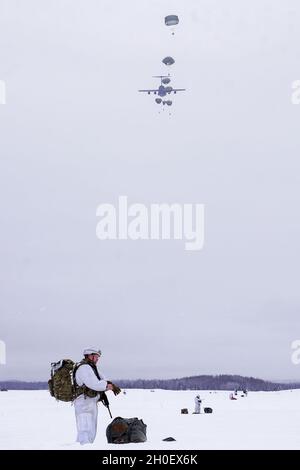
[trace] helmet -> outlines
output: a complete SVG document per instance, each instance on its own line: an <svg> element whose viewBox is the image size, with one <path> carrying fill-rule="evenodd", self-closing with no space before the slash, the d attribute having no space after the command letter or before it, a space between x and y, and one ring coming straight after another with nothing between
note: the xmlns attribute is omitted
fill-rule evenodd
<svg viewBox="0 0 300 470"><path fill-rule="evenodd" d="M96 348L87 348L85 349L84 349L83 353L84 357L86 355L93 355L91 354L98 355L100 358L101 354L101 350L97 350Z"/></svg>

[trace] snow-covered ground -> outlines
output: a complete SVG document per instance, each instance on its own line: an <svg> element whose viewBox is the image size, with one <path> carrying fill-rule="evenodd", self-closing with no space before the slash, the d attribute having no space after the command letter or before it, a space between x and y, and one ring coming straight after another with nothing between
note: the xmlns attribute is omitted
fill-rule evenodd
<svg viewBox="0 0 300 470"><path fill-rule="evenodd" d="M70 404L58 403L45 391L9 391L0 393L0 449L112 449L116 450L133 449L236 449L300 449L300 390L273 392L250 392L247 398L240 397L237 401L229 401L229 392L220 391L216 392L200 391L204 406L213 407L213 414L193 415L195 391L127 390L126 395L122 394L117 397L109 393L112 416L135 417L142 418L147 425L148 442L142 444L108 445L106 441L105 430L110 421L107 409L100 403L99 408L98 433L94 444L81 446L75 442L76 431L74 409ZM185 407L189 409L189 415L181 415L180 410ZM163 439L170 436L174 437L176 442L164 442Z"/></svg>

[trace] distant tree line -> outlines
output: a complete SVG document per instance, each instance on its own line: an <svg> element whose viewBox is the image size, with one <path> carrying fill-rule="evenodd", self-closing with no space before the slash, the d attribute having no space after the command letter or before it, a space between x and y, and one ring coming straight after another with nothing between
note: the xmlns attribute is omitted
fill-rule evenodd
<svg viewBox="0 0 300 470"><path fill-rule="evenodd" d="M0 390L41 390L48 389L48 385L47 382L41 382L43 381L35 382L15 381L0 381Z"/></svg>
<svg viewBox="0 0 300 470"><path fill-rule="evenodd" d="M275 391L300 388L300 383L276 383L252 377L245 377L237 375L201 375L197 376L186 377L177 379L153 380L135 379L137 380L114 380L121 388L148 389L181 390L233 390L266 391ZM17 390L43 390L48 389L47 382L35 382L13 381L0 381L0 389Z"/></svg>
<svg viewBox="0 0 300 470"><path fill-rule="evenodd" d="M177 379L159 380L120 380L116 383L122 388L158 389L173 390L236 390L263 391L274 391L300 388L300 383L276 383L252 377L245 377L237 375L202 375L198 376L194 376Z"/></svg>

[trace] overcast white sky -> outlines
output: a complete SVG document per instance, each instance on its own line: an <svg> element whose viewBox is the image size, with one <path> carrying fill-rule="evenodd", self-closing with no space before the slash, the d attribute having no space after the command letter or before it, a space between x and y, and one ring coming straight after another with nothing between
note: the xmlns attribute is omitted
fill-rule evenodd
<svg viewBox="0 0 300 470"><path fill-rule="evenodd" d="M0 0L0 78L6 82L6 105L0 105L0 287L1 339L7 343L7 365L0 367L0 378L48 379L50 362L67 356L79 361L83 347L95 345L103 350L102 371L112 378L160 378L212 373L236 373L274 379L298 379L300 368L291 363L291 341L300 338L299 245L300 147L299 136L300 106L291 105L291 83L300 77L300 2L291 0ZM130 203L204 203L206 209L204 250L197 252L186 252L181 241L99 241L95 236L97 206L105 201L116 205L119 195L127 195ZM138 94L137 89L156 86L155 75L167 72L160 60L170 54L176 62L172 69L173 86L188 88L186 93L175 96L171 117L165 112L160 114L152 96ZM174 38L163 22L166 14L178 14L180 21Z"/></svg>

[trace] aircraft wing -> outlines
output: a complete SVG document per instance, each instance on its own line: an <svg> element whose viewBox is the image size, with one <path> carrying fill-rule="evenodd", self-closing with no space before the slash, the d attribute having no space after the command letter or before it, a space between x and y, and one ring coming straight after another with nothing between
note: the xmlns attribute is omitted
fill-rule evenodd
<svg viewBox="0 0 300 470"><path fill-rule="evenodd" d="M146 92L150 94L151 93L158 93L159 90L157 89L146 89L144 90L137 90L140 92Z"/></svg>
<svg viewBox="0 0 300 470"><path fill-rule="evenodd" d="M185 89L176 89L174 88L173 87L172 92L185 91L187 90Z"/></svg>

